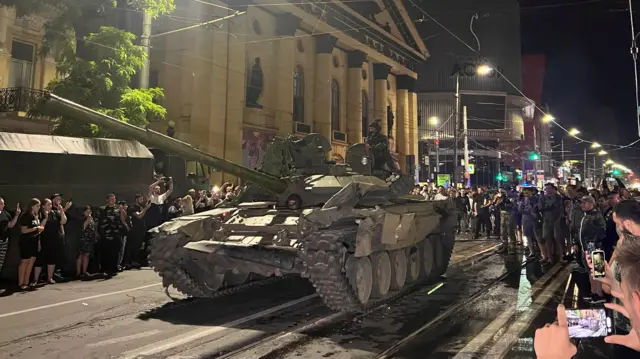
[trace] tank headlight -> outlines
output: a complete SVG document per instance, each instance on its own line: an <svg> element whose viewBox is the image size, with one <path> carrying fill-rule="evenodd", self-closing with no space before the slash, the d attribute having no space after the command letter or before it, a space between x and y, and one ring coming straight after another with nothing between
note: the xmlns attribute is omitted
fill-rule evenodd
<svg viewBox="0 0 640 359"><path fill-rule="evenodd" d="M368 158L365 156L363 156L361 160L361 164L365 166L368 164Z"/></svg>

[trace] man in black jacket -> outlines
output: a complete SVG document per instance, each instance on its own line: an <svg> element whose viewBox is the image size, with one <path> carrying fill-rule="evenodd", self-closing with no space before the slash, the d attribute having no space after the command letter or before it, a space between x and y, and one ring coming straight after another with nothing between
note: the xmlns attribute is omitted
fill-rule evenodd
<svg viewBox="0 0 640 359"><path fill-rule="evenodd" d="M457 233L460 234L463 227L467 233L469 232L468 227L467 220L468 216L467 215L470 210L470 203L469 199L466 194L456 190L455 192L455 196L454 200L457 211L458 221Z"/></svg>
<svg viewBox="0 0 640 359"><path fill-rule="evenodd" d="M573 245L578 247L576 252L576 261L582 270L574 272L581 295L585 300L593 302L598 302L602 301L602 297L598 294L591 292L597 292L599 288L592 288L589 278L589 270L586 258L585 253L590 253L597 249L602 249L603 240L606 238L606 224L603 216L596 206L595 199L591 196L584 196L581 200L581 205L582 215L579 221L576 225L577 229L577 235L574 239Z"/></svg>

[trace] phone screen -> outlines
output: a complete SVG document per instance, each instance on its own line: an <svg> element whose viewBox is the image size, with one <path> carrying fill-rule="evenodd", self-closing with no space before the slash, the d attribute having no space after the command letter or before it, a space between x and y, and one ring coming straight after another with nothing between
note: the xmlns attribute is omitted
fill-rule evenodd
<svg viewBox="0 0 640 359"><path fill-rule="evenodd" d="M612 334L613 323L610 312L602 307L597 309L566 309L568 323L569 335L570 338L582 338L603 337Z"/></svg>
<svg viewBox="0 0 640 359"><path fill-rule="evenodd" d="M596 250L591 252L591 256L593 265L593 273L594 277L598 278L605 277L606 273L605 262L605 255L604 251L600 250Z"/></svg>

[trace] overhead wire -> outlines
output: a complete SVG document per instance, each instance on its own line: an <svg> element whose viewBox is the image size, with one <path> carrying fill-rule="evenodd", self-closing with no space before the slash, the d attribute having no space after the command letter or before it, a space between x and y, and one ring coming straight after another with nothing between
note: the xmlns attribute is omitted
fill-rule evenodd
<svg viewBox="0 0 640 359"><path fill-rule="evenodd" d="M475 49L443 24L436 19L425 10L416 4L414 0L408 0L411 4L434 23L440 27L464 46L477 55L490 67L497 73L514 89L523 97L527 98L527 96L501 71L480 54L480 52ZM619 148L611 150L612 151L627 148L639 142L640 142L640 137L639 139L626 145L617 145L603 144L607 146L614 146ZM535 108L546 117L551 118L546 112L535 103L533 103ZM550 120L568 134L572 134L569 130L554 120ZM584 142L592 144L596 143L596 141L590 141L578 136L573 136ZM640 116L639 118L639 138L640 136ZM630 12L632 19L634 14ZM636 91L636 97L638 97L638 91ZM637 112L640 111L640 106L639 106ZM631 0L628 0L630 4ZM637 68L635 67L637 74Z"/></svg>

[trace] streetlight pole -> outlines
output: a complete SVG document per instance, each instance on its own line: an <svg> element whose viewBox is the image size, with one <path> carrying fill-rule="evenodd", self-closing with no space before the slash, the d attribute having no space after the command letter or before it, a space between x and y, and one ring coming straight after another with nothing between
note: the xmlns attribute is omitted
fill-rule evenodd
<svg viewBox="0 0 640 359"><path fill-rule="evenodd" d="M583 181L586 182L587 174L588 170L587 155L587 150L585 147L584 152L584 159L583 164L584 164L583 168L584 172L584 176Z"/></svg>
<svg viewBox="0 0 640 359"><path fill-rule="evenodd" d="M465 180L467 187L470 187L469 161L468 138L467 114L467 108L465 105L463 108L463 133L464 155L464 168Z"/></svg>
<svg viewBox="0 0 640 359"><path fill-rule="evenodd" d="M458 129L459 121L460 99L460 94L459 90L460 84L460 77L458 73L456 73L456 82L455 103L454 126L454 147L453 152L454 150L453 159L453 177L452 184L458 183L456 178L458 171L457 172L458 164Z"/></svg>

